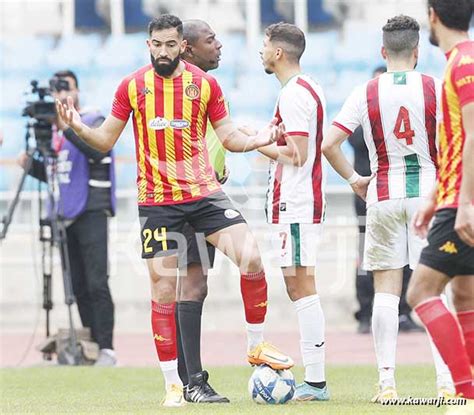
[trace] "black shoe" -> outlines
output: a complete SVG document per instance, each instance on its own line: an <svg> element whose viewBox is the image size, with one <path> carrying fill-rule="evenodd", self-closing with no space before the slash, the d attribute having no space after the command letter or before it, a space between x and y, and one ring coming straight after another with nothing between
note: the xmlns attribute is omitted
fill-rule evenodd
<svg viewBox="0 0 474 415"><path fill-rule="evenodd" d="M229 399L220 395L209 385L208 381L209 375L207 371L202 371L190 376L188 385L184 390L184 397L187 402L200 403L230 403Z"/></svg>
<svg viewBox="0 0 474 415"><path fill-rule="evenodd" d="M370 320L360 320L359 323L357 331L360 334L369 334L371 331L371 325Z"/></svg>
<svg viewBox="0 0 474 415"><path fill-rule="evenodd" d="M425 330L424 328L418 325L413 321L409 315L400 315L399 318L399 331L402 332L424 332Z"/></svg>

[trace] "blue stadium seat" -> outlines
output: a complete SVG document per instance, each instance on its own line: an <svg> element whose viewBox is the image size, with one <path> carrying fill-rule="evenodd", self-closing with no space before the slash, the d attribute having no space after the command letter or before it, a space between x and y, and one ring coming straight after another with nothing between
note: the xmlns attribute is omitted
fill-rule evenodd
<svg viewBox="0 0 474 415"><path fill-rule="evenodd" d="M86 35L77 35L62 37L57 47L48 54L47 61L53 71L60 69L67 68L75 69L82 68L90 68L92 62L94 57L99 51L99 47L101 42L99 34L90 34Z"/></svg>
<svg viewBox="0 0 474 415"><path fill-rule="evenodd" d="M333 22L333 16L326 12L323 7L323 0L312 0L308 2L308 19L311 24L316 25L326 25Z"/></svg>
<svg viewBox="0 0 474 415"><path fill-rule="evenodd" d="M26 37L4 37L2 41L2 69L6 71L15 71L16 73L27 72L40 68L46 64L46 57L53 44L53 40L52 37L37 36L33 37L24 36Z"/></svg>
<svg viewBox="0 0 474 415"><path fill-rule="evenodd" d="M253 72L246 72L239 77L238 87L228 94L230 106L232 114L260 114L266 119L272 116L275 103L280 89L280 85L274 76L269 76L264 73L262 68L260 68L261 74Z"/></svg>
<svg viewBox="0 0 474 415"><path fill-rule="evenodd" d="M221 66L231 65L235 64L239 60L240 55L239 51L245 50L245 45L246 41L244 36L240 34L218 34L217 36L218 40L222 43L222 59L220 63Z"/></svg>
<svg viewBox="0 0 474 415"><path fill-rule="evenodd" d="M334 50L337 48L338 35L336 31L326 31L328 32L312 33L308 33L306 37L306 49L303 55L301 62L304 67L309 67L319 69L326 69L332 67L333 63Z"/></svg>
<svg viewBox="0 0 474 415"><path fill-rule="evenodd" d="M103 19L97 12L96 3L99 0L83 0L74 2L75 14L75 24L76 28L86 29L101 30L105 29L107 26L106 22Z"/></svg>
<svg viewBox="0 0 474 415"><path fill-rule="evenodd" d="M143 13L143 0L124 0L124 10L125 26L128 31L142 31L146 28L148 23L151 19L151 17Z"/></svg>
<svg viewBox="0 0 474 415"><path fill-rule="evenodd" d="M30 79L26 76L13 76L10 71L2 78L2 92L0 98L0 112L7 112L11 114L20 116L23 108L26 102L26 97L25 92L30 90Z"/></svg>
<svg viewBox="0 0 474 415"><path fill-rule="evenodd" d="M357 22L349 22L345 25L344 32L344 37L335 49L334 54L336 69L347 69L347 67L357 70L362 70L371 69L374 63L381 59L380 52L382 44L382 33L380 28L368 27L364 24Z"/></svg>
<svg viewBox="0 0 474 415"><path fill-rule="evenodd" d="M328 85L326 92L327 99L333 104L341 106L342 104L350 94L354 88L370 79L371 75L371 71L365 70L366 71L347 70L337 72L332 85Z"/></svg>
<svg viewBox="0 0 474 415"><path fill-rule="evenodd" d="M4 136L4 141L0 150L2 157L16 157L21 150L25 148L25 143L26 123L27 119L19 115L15 116L6 116L2 114L1 118L2 132Z"/></svg>
<svg viewBox="0 0 474 415"><path fill-rule="evenodd" d="M142 32L138 34L118 36L110 36L106 41L102 49L96 52L95 62L96 68L109 69L121 69L130 72L136 69L140 66L149 63L149 53L145 44L146 38L146 34Z"/></svg>

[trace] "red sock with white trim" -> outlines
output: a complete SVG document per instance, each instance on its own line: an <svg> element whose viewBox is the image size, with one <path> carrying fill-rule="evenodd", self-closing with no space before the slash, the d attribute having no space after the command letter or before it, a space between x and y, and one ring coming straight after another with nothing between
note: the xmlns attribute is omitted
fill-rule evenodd
<svg viewBox="0 0 474 415"><path fill-rule="evenodd" d="M151 304L152 305L151 320L154 340L156 349L166 385L175 384L182 385L177 368L177 342L176 333L175 310L176 302L163 304L152 301Z"/></svg>
<svg viewBox="0 0 474 415"><path fill-rule="evenodd" d="M414 310L424 324L443 359L449 368L454 382L457 394L462 393L465 398L474 398L474 389L472 383L472 378L469 359L464 343L462 334L458 323L454 316L443 303L440 297L433 297L416 306Z"/></svg>
<svg viewBox="0 0 474 415"><path fill-rule="evenodd" d="M251 273L241 274L241 292L244 305L247 327L248 350L252 350L256 346L263 341L264 322L267 309L267 286L264 269L262 271Z"/></svg>

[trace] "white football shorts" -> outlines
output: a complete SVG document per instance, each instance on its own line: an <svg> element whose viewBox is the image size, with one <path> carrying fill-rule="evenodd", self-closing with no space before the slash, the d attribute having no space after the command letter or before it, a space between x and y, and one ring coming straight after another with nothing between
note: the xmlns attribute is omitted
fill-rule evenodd
<svg viewBox="0 0 474 415"><path fill-rule="evenodd" d="M426 245L426 241L418 237L414 232L411 226L412 218L420 206L424 202L424 198L404 198L377 202L369 206L367 210L363 268L368 271L398 269L408 264L411 269L415 268L419 260L422 249Z"/></svg>
<svg viewBox="0 0 474 415"><path fill-rule="evenodd" d="M277 259L277 263L280 267L301 266L315 266L318 247L321 239L322 231L322 224L297 224L270 224L272 251Z"/></svg>

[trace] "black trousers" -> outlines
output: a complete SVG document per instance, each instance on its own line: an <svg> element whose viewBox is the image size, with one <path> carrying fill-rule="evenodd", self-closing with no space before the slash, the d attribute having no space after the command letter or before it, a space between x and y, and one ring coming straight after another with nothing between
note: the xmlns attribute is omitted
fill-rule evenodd
<svg viewBox="0 0 474 415"><path fill-rule="evenodd" d="M359 306L359 310L355 313L355 317L358 321L365 320L370 320L372 315L372 309L374 294L373 276L372 272L362 270L360 266L363 258L365 231L366 205L364 201L355 195L355 207L359 225L359 264L356 275L356 295ZM403 273L403 280L402 291L400 299L399 310L400 315L407 315L412 311L406 300L406 293L412 272L408 266L405 266Z"/></svg>
<svg viewBox="0 0 474 415"><path fill-rule="evenodd" d="M114 307L108 283L108 218L105 211L98 210L96 211L86 211L75 220L67 229L67 241L71 272L73 290L76 300L81 320L83 326L91 329L92 337L98 344L101 349L105 348L113 349Z"/></svg>

